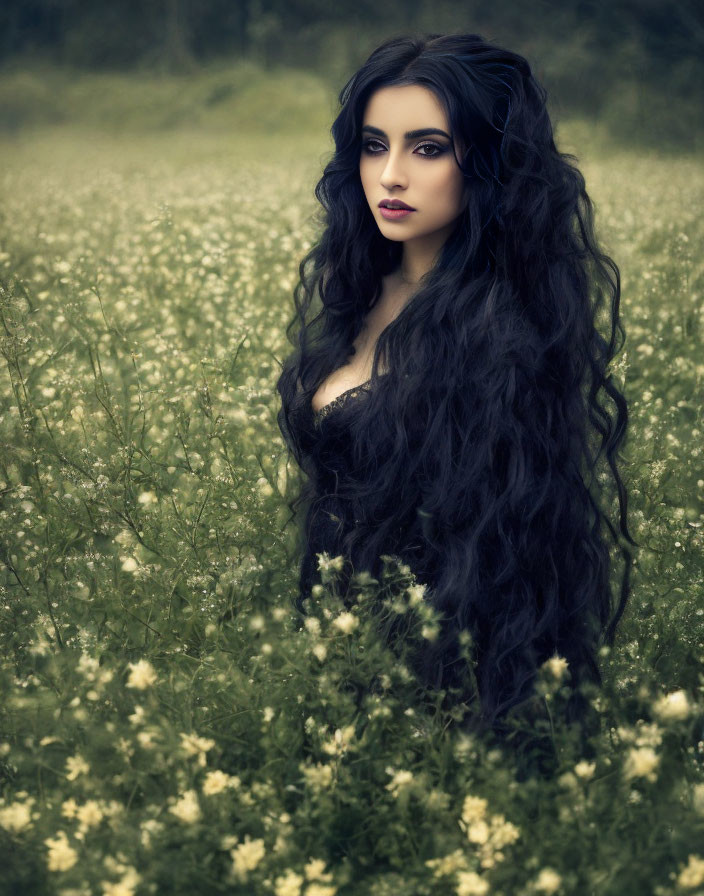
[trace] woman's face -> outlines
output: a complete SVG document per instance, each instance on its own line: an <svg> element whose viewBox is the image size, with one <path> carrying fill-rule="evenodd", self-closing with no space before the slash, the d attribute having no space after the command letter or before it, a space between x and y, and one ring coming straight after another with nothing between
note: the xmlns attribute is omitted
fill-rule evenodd
<svg viewBox="0 0 704 896"><path fill-rule="evenodd" d="M385 86L374 92L367 102L362 123L362 145L360 159L360 176L365 196L381 233L389 239L403 242L414 240L439 249L453 230L456 220L464 209L467 196L463 198L464 178L453 153L448 120L442 105L432 91L420 85ZM395 217L384 217L379 204L384 200L400 200L414 210L409 213Z"/></svg>

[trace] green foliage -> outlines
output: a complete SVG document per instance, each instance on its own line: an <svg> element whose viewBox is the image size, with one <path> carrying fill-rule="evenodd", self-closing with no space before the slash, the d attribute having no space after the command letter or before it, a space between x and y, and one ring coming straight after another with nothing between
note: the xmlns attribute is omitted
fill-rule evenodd
<svg viewBox="0 0 704 896"><path fill-rule="evenodd" d="M192 120L201 125L217 118L199 84L207 85L215 71L224 74L212 92L229 112L240 107L230 92L237 89L240 74L248 70L256 88L263 76L252 71L263 67L278 85L272 101L278 110L280 95L295 115L304 114L291 87L308 91L314 73L332 97L375 47L391 35L471 31L523 54L547 89L555 112L596 117L621 141L701 151L704 72L704 17L696 0L664 4L659 0L611 0L609 4L540 0L525 5L508 0L488 4L479 0L387 0L382 5L371 0L288 2L284 0L222 0L90 3L77 0L57 6L55 0L34 0L29 11L21 0L5 0L0 10L0 61L5 68L0 95L0 129L55 118L83 120L87 104L91 118L110 125L127 118L126 101L133 104L135 119L147 127L174 127ZM267 116L270 104L265 98L258 111ZM115 78L117 72L132 72L132 77ZM92 79L84 73L104 73Z"/></svg>
<svg viewBox="0 0 704 896"><path fill-rule="evenodd" d="M312 190L323 148L305 134L277 143L256 132L218 137L194 132L111 139L88 130L40 131L0 146L3 163L0 270L0 639L0 854L3 860L0 893L124 896L178 892L297 896L538 894L620 896L694 894L704 886L704 723L701 430L702 426L702 164L692 156L663 160L588 144L572 124L562 136L580 156L607 248L621 266L627 347L613 368L629 399L631 428L625 454L634 536L640 543L633 597L613 651L602 651L603 690L586 692L594 722L585 734L565 722L564 662L556 656L542 668L534 702L514 714L505 743L466 730L467 707L422 688L413 675L413 655L432 639L438 621L407 569L388 556L381 582L359 574L343 593L339 559L320 554L322 579L305 622L292 609L297 577L296 533L286 503L300 487L299 471L288 465L276 424L278 362L290 348L285 338L298 262L314 237ZM472 644L465 644L471 690Z"/></svg>
<svg viewBox="0 0 704 896"><path fill-rule="evenodd" d="M320 78L303 70L278 67L265 71L257 64L242 59L236 63L212 63L193 74L162 74L146 71L138 74L114 72L90 73L47 65L18 66L6 69L0 82L0 131L15 132L48 124L96 127L107 133L152 133L188 128L225 134L235 131L241 133L292 136L307 126L319 133L328 130L334 103L332 91Z"/></svg>

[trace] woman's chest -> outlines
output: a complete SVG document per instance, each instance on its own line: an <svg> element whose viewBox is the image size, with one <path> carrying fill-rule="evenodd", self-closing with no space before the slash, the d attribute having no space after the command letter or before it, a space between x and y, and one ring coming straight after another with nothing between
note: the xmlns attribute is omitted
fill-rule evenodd
<svg viewBox="0 0 704 896"><path fill-rule="evenodd" d="M320 385L311 400L313 411L317 413L334 402L344 394L368 383L372 375L372 364L375 350L380 334L388 323L371 313L353 343L353 349L349 360L330 374Z"/></svg>

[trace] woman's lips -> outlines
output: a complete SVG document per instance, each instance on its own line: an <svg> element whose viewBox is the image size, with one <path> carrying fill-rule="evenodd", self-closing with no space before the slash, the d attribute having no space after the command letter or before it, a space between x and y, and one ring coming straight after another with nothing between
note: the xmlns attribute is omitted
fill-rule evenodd
<svg viewBox="0 0 704 896"><path fill-rule="evenodd" d="M409 215L414 211L413 209L399 208L391 208L384 206L380 206L380 213L385 219L394 220L404 218Z"/></svg>

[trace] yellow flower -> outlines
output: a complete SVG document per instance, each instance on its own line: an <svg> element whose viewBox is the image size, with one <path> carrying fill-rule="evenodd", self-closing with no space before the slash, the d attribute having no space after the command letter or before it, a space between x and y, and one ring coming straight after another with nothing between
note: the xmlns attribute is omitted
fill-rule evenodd
<svg viewBox="0 0 704 896"><path fill-rule="evenodd" d="M450 875L461 870L466 870L467 866L467 860L462 849L456 849L455 851L439 858L426 860L425 865L434 871L434 877L440 877L446 875Z"/></svg>
<svg viewBox="0 0 704 896"><path fill-rule="evenodd" d="M116 883L113 883L102 881L103 892L103 896L134 896L135 888L125 881L121 881Z"/></svg>
<svg viewBox="0 0 704 896"><path fill-rule="evenodd" d="M483 819L485 815L488 803L485 798L477 797L470 795L466 795L463 803L462 814L462 819L466 824L470 824L476 821Z"/></svg>
<svg viewBox="0 0 704 896"><path fill-rule="evenodd" d="M644 747L645 746L654 748L660 745L662 741L662 729L655 723L645 723L641 720L638 720L635 735L635 745L638 747Z"/></svg>
<svg viewBox="0 0 704 896"><path fill-rule="evenodd" d="M680 888L687 889L691 889L700 886L704 883L704 860L690 853L688 860L688 864L680 872L677 879L677 883Z"/></svg>
<svg viewBox="0 0 704 896"><path fill-rule="evenodd" d="M329 872L325 872L325 860L313 858L308 861L304 868L305 877L309 880L321 880L327 882L331 881L333 875Z"/></svg>
<svg viewBox="0 0 704 896"><path fill-rule="evenodd" d="M349 634L357 628L359 624L359 619L352 612L341 612L333 621L333 625L337 628L344 634Z"/></svg>
<svg viewBox="0 0 704 896"><path fill-rule="evenodd" d="M76 668L83 673L88 680L94 680L99 669L99 662L97 658L91 656L84 651L83 651Z"/></svg>
<svg viewBox="0 0 704 896"><path fill-rule="evenodd" d="M275 883L275 896L300 896L302 887L304 880L302 876L289 869L285 874L276 878Z"/></svg>
<svg viewBox="0 0 704 896"><path fill-rule="evenodd" d="M105 881L102 882L103 892L103 896L134 896L135 890L141 878L136 869L130 866L126 866L113 860L109 862L106 857L105 864L107 868L115 873L124 873L120 881L113 883Z"/></svg>
<svg viewBox="0 0 704 896"><path fill-rule="evenodd" d="M163 823L155 819L148 819L141 823L141 843L144 848L150 848L153 837L162 831L164 826Z"/></svg>
<svg viewBox="0 0 704 896"><path fill-rule="evenodd" d="M393 796L397 797L401 791L409 787L413 784L414 776L409 770L401 770L395 771L391 768L387 766L386 772L393 775L392 780L385 785L386 789L390 791Z"/></svg>
<svg viewBox="0 0 704 896"><path fill-rule="evenodd" d="M55 838L47 838L43 841L48 847L47 867L49 871L64 871L68 870L76 864L78 857L76 850L69 845L67 836L65 832L59 831Z"/></svg>
<svg viewBox="0 0 704 896"><path fill-rule="evenodd" d="M574 770L575 774L580 778L584 780L588 780L593 776L596 766L596 762L589 762L585 760L582 760L575 765Z"/></svg>
<svg viewBox="0 0 704 896"><path fill-rule="evenodd" d="M95 800L90 799L82 806L76 808L76 816L81 825L86 827L97 826L104 817L104 813L99 803Z"/></svg>
<svg viewBox="0 0 704 896"><path fill-rule="evenodd" d="M202 787L204 795L213 795L221 792L227 788L237 788L241 783L239 777L230 775L220 770L215 770L207 772Z"/></svg>
<svg viewBox="0 0 704 896"><path fill-rule="evenodd" d="M322 749L330 755L337 755L346 752L354 738L355 732L355 726L352 724L336 730L331 740L322 745Z"/></svg>
<svg viewBox="0 0 704 896"><path fill-rule="evenodd" d="M313 645L312 652L320 662L324 661L327 655L327 649L324 644L320 644Z"/></svg>
<svg viewBox="0 0 704 896"><path fill-rule="evenodd" d="M556 654L544 662L543 667L556 681L560 682L566 677L568 670L568 663L565 658Z"/></svg>
<svg viewBox="0 0 704 896"><path fill-rule="evenodd" d="M198 765L205 766L206 762L205 753L215 746L215 741L212 739L203 738L196 735L180 733L181 743L181 747L188 756L198 756Z"/></svg>
<svg viewBox="0 0 704 896"><path fill-rule="evenodd" d="M489 837L489 828L486 822L482 820L479 820L468 826L467 833L467 837L471 842L481 844L486 843Z"/></svg>
<svg viewBox="0 0 704 896"><path fill-rule="evenodd" d="M193 823L199 820L202 815L195 790L191 789L184 793L180 799L175 804L170 807L169 811L185 823Z"/></svg>
<svg viewBox="0 0 704 896"><path fill-rule="evenodd" d="M541 870L534 884L535 889L549 895L556 893L560 888L562 881L561 876L551 868L547 867Z"/></svg>
<svg viewBox="0 0 704 896"><path fill-rule="evenodd" d="M234 869L240 877L245 877L248 871L253 870L260 862L263 858L266 852L263 839L251 839L249 835L245 835L245 839L233 849L230 852L234 865Z"/></svg>
<svg viewBox="0 0 704 896"><path fill-rule="evenodd" d="M69 798L63 802L61 812L66 818L70 819L74 818L76 814L78 809L78 805L74 798Z"/></svg>
<svg viewBox="0 0 704 896"><path fill-rule="evenodd" d="M516 841L520 837L519 829L513 824L505 819L504 816L498 814L491 817L491 841L492 845L495 849L499 849Z"/></svg>
<svg viewBox="0 0 704 896"><path fill-rule="evenodd" d="M144 708L140 705L136 705L133 713L127 717L128 719L134 726L143 722L146 716Z"/></svg>
<svg viewBox="0 0 704 896"><path fill-rule="evenodd" d="M653 712L663 721L681 721L686 719L690 715L691 709L687 693L682 689L663 695L657 699L653 705Z"/></svg>
<svg viewBox="0 0 704 896"><path fill-rule="evenodd" d="M305 896L334 896L337 892L337 887L333 885L322 884L316 882L308 884L305 891Z"/></svg>
<svg viewBox="0 0 704 896"><path fill-rule="evenodd" d="M157 732L152 727L152 729L141 731L136 734L136 739L142 748L147 749L154 747L154 739Z"/></svg>
<svg viewBox="0 0 704 896"><path fill-rule="evenodd" d="M629 751L624 764L624 774L627 779L638 777L643 777L652 782L656 780L656 769L659 763L660 758L656 753L654 749L650 747L633 747Z"/></svg>
<svg viewBox="0 0 704 896"><path fill-rule="evenodd" d="M153 667L149 661L142 659L135 663L129 663L130 673L126 686L134 689L144 690L150 686L157 680L157 676Z"/></svg>
<svg viewBox="0 0 704 896"><path fill-rule="evenodd" d="M457 875L457 883L456 892L457 896L485 896L489 891L489 886L487 881L473 871L459 871Z"/></svg>
<svg viewBox="0 0 704 896"><path fill-rule="evenodd" d="M344 557L340 555L332 557L326 552L322 552L317 555L318 570L323 573L336 572L341 572L344 567Z"/></svg>
<svg viewBox="0 0 704 896"><path fill-rule="evenodd" d="M407 592L409 596L409 605L413 607L423 602L426 591L426 586L421 583L412 585L407 588Z"/></svg>
<svg viewBox="0 0 704 896"><path fill-rule="evenodd" d="M302 765L301 770L304 776L307 786L314 790L321 790L330 786L333 776L333 770L330 765L317 763L314 766Z"/></svg>
<svg viewBox="0 0 704 896"><path fill-rule="evenodd" d="M0 826L11 832L18 832L25 829L31 825L31 818L30 809L34 799L30 797L25 803L16 801L8 805L0 808Z"/></svg>
<svg viewBox="0 0 704 896"><path fill-rule="evenodd" d="M78 754L67 758L66 763L67 768L66 777L70 780L74 780L81 774L85 774L89 772L90 768L86 761Z"/></svg>
<svg viewBox="0 0 704 896"><path fill-rule="evenodd" d="M308 632L315 636L319 635L321 628L321 624L318 618L310 616L305 619L304 626Z"/></svg>

